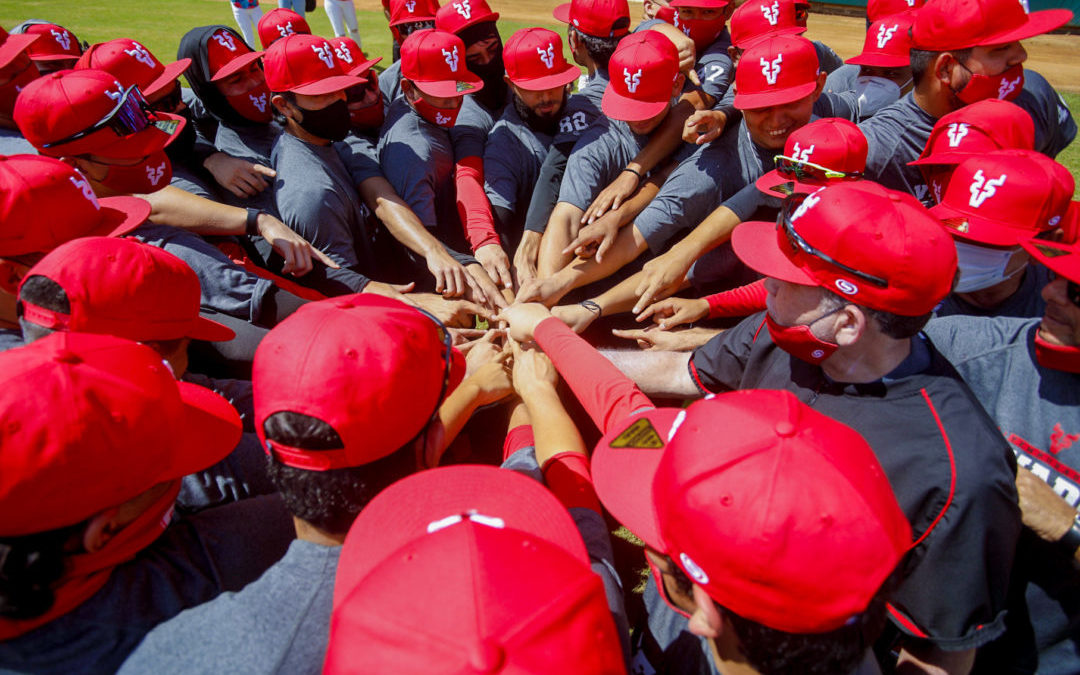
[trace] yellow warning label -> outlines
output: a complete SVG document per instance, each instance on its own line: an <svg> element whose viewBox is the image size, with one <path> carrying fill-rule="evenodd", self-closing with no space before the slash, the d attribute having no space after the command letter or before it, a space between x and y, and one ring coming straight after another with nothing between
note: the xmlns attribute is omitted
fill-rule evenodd
<svg viewBox="0 0 1080 675"><path fill-rule="evenodd" d="M643 418L638 420L615 438L610 445L615 448L659 449L664 447L664 443L659 433L648 419Z"/></svg>

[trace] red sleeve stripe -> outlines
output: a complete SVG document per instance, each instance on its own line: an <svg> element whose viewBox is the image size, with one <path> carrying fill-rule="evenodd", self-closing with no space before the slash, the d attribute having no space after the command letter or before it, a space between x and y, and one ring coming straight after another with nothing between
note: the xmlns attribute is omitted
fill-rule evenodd
<svg viewBox="0 0 1080 675"><path fill-rule="evenodd" d="M903 614L895 607L891 603L887 603L887 608L890 616L908 633L916 637L923 638L928 638L929 636L915 625L910 619Z"/></svg>
<svg viewBox="0 0 1080 675"><path fill-rule="evenodd" d="M918 539L911 546L909 550L916 548L932 531L944 516L953 501L956 485L956 467L954 453L949 439L938 414L925 388L921 392L936 423L942 436L948 455L951 473L949 494L946 502L939 513L931 524Z"/></svg>

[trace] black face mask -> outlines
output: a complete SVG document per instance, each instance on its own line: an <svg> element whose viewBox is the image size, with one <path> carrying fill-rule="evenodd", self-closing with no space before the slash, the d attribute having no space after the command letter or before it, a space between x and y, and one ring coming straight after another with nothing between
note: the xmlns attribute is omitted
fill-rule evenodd
<svg viewBox="0 0 1080 675"><path fill-rule="evenodd" d="M473 95L476 100L484 105L488 110L496 113L502 109L506 102L508 88L504 79L505 69L502 57L502 47L500 44L497 54L486 64L482 65L470 64L467 68L483 81L484 86L481 91Z"/></svg>
<svg viewBox="0 0 1080 675"><path fill-rule="evenodd" d="M186 108L175 114L181 115L185 118L186 122L182 131L165 149L167 155L173 164L183 163L190 158L197 136L191 113L189 109Z"/></svg>
<svg viewBox="0 0 1080 675"><path fill-rule="evenodd" d="M558 128L559 121L565 110L568 97L564 95L562 102L558 110L550 116L541 116L536 114L532 109L527 106L516 96L512 96L512 102L516 111L526 126L534 131L551 136L554 136Z"/></svg>
<svg viewBox="0 0 1080 675"><path fill-rule="evenodd" d="M298 123L300 127L316 137L332 141L342 141L350 131L350 117L346 101L338 100L321 110L309 110L297 105L304 119Z"/></svg>

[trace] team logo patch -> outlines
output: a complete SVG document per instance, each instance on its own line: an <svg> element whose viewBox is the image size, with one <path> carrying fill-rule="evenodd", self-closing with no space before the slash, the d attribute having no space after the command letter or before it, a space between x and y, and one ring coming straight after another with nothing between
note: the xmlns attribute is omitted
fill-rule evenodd
<svg viewBox="0 0 1080 675"><path fill-rule="evenodd" d="M800 150L800 144L796 141L794 145L792 154L793 158L801 162L808 162L817 144L812 145L808 148Z"/></svg>
<svg viewBox="0 0 1080 675"><path fill-rule="evenodd" d="M771 26L776 26L778 22L779 6L778 1L776 1L770 6L766 6L762 5L760 8L765 18Z"/></svg>
<svg viewBox="0 0 1080 675"><path fill-rule="evenodd" d="M554 67L554 52L553 43L549 42L546 48L547 49L535 48L541 60L549 71Z"/></svg>
<svg viewBox="0 0 1080 675"><path fill-rule="evenodd" d="M1011 80L1003 80L999 86L998 93L998 99L1004 99L1012 93L1020 83L1022 79L1022 74Z"/></svg>
<svg viewBox="0 0 1080 675"><path fill-rule="evenodd" d="M70 181L81 193L84 198L93 204L95 210L101 210L95 194L88 182L77 170L78 179L76 176L69 176Z"/></svg>
<svg viewBox="0 0 1080 675"><path fill-rule="evenodd" d="M332 50L329 44L325 42L320 46L316 45L312 45L312 49L328 69L334 69L334 60Z"/></svg>
<svg viewBox="0 0 1080 675"><path fill-rule="evenodd" d="M114 101L118 101L123 95L123 89L118 81L113 81L117 91L112 91L107 89L104 94Z"/></svg>
<svg viewBox="0 0 1080 675"><path fill-rule="evenodd" d="M129 55L138 62L148 67L152 68L155 66L153 59L147 49L137 42L132 42L132 48L124 50L124 53Z"/></svg>
<svg viewBox="0 0 1080 675"><path fill-rule="evenodd" d="M454 2L453 5L458 14L459 14L466 20L471 20L471 8L469 0L463 0L461 3Z"/></svg>
<svg viewBox="0 0 1080 675"><path fill-rule="evenodd" d="M1060 423L1056 423L1051 434L1051 446L1050 450L1052 454L1056 455L1063 450L1069 448L1072 444L1080 439L1080 434L1069 434L1065 432Z"/></svg>
<svg viewBox="0 0 1080 675"><path fill-rule="evenodd" d="M615 448L650 449L659 449L664 447L664 442L654 426L647 418L640 418L611 441L610 447Z"/></svg>
<svg viewBox="0 0 1080 675"><path fill-rule="evenodd" d="M632 74L628 69L624 68L624 81L627 87L628 92L632 94L635 93L640 84L641 72L642 72L640 68Z"/></svg>
<svg viewBox="0 0 1080 675"><path fill-rule="evenodd" d="M165 162L163 161L157 168L146 166L147 176L153 186L157 186L158 183L162 178L165 172Z"/></svg>
<svg viewBox="0 0 1080 675"><path fill-rule="evenodd" d="M445 49L440 50L444 56L444 60L450 68L452 72L457 72L459 62L459 58L457 45L456 44L450 52Z"/></svg>
<svg viewBox="0 0 1080 675"><path fill-rule="evenodd" d="M264 92L257 97L249 93L248 96L252 103L260 113L265 112L267 104L267 96Z"/></svg>
<svg viewBox="0 0 1080 675"><path fill-rule="evenodd" d="M456 84L456 91L459 92L468 91L476 87L470 83L458 81Z"/></svg>
<svg viewBox="0 0 1080 675"><path fill-rule="evenodd" d="M836 279L835 284L837 289L846 295L854 295L858 293L859 289L857 285L845 279Z"/></svg>
<svg viewBox="0 0 1080 675"><path fill-rule="evenodd" d="M765 77L766 81L769 85L775 85L781 71L782 53L780 53L774 60L768 61L763 57L760 58L760 64L762 67L762 72Z"/></svg>
<svg viewBox="0 0 1080 675"><path fill-rule="evenodd" d="M981 168L973 175L973 181L969 189L971 196L969 200L969 205L975 208L980 208L984 201L996 194L996 189L1005 183L1007 175L1003 174L995 179L986 179Z"/></svg>
<svg viewBox="0 0 1080 675"><path fill-rule="evenodd" d="M898 24L895 24L891 27L887 29L883 23L879 28L877 36L877 45L879 49L883 49L892 38L895 32L898 28Z"/></svg>
<svg viewBox="0 0 1080 675"><path fill-rule="evenodd" d="M963 138L967 135L969 127L968 123L950 123L946 131L949 141L949 146L954 148L959 146Z"/></svg>
<svg viewBox="0 0 1080 675"><path fill-rule="evenodd" d="M291 21L284 24L278 24L276 27L281 37L286 37L286 36L295 34L295 31L292 26Z"/></svg>
<svg viewBox="0 0 1080 675"><path fill-rule="evenodd" d="M232 35L224 31L219 31L213 35L213 39L223 47L235 53L236 49L235 42Z"/></svg>
<svg viewBox="0 0 1080 675"><path fill-rule="evenodd" d="M685 553L680 553L680 560L685 571L696 581L700 584L705 585L709 583L709 578L702 568Z"/></svg>
<svg viewBox="0 0 1080 675"><path fill-rule="evenodd" d="M51 33L55 40L61 47L64 51L68 51L70 49L71 35L66 31L58 31L52 28Z"/></svg>
<svg viewBox="0 0 1080 675"><path fill-rule="evenodd" d="M337 57L342 61L346 63L353 64L353 57L349 49L342 45L334 48L334 52Z"/></svg>

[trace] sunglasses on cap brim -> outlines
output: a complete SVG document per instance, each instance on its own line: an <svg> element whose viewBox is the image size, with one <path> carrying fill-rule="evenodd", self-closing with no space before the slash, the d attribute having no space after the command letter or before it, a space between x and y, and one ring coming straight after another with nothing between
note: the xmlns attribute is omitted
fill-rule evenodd
<svg viewBox="0 0 1080 675"><path fill-rule="evenodd" d="M802 194L794 194L786 198L777 221L777 226L783 230L792 248L818 259L836 268L878 287L887 288L889 284L887 280L856 269L842 263L809 244L795 229L792 219L792 214L805 200L810 195Z"/></svg>
<svg viewBox="0 0 1080 675"><path fill-rule="evenodd" d="M110 129L119 137L123 138L139 132L149 127L153 123L149 115L150 107L137 85L132 85L123 91L114 108L100 120L90 127L59 140L43 144L42 148L50 148L76 141L104 129Z"/></svg>
<svg viewBox="0 0 1080 675"><path fill-rule="evenodd" d="M792 176L799 180L814 180L824 182L830 180L857 180L862 178L862 172L846 172L834 170L817 164L782 155L775 155L774 160L777 171L785 176Z"/></svg>

